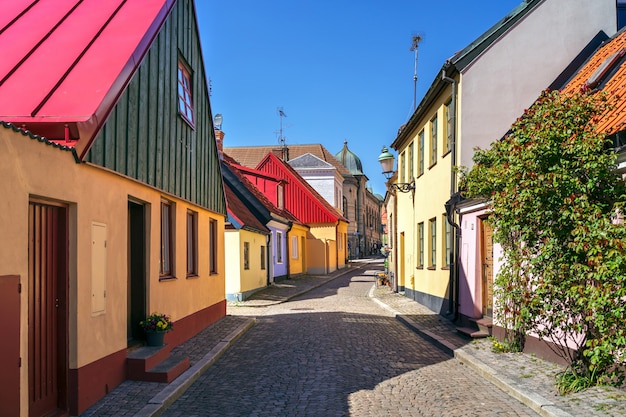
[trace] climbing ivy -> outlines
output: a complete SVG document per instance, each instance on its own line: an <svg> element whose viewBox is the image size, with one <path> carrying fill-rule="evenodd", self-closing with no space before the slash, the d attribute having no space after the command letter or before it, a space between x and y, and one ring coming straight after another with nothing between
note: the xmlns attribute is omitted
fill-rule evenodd
<svg viewBox="0 0 626 417"><path fill-rule="evenodd" d="M610 107L612 98L603 93L564 94L554 91L544 91L534 105L526 110L503 139L492 144L490 149L475 151L473 168L465 173L461 181L468 197L481 197L490 199L492 212L489 220L494 228L494 240L502 245L503 253L503 266L494 282L498 315L505 330L506 343L519 350L523 349L526 335L531 333L554 344L549 344L559 355L570 363L567 373L577 381L588 381L584 385L607 384L620 385L623 379L622 367L626 362L626 228L620 220L626 193L624 182L616 171L616 153L611 151L605 135L595 131L596 122Z"/></svg>

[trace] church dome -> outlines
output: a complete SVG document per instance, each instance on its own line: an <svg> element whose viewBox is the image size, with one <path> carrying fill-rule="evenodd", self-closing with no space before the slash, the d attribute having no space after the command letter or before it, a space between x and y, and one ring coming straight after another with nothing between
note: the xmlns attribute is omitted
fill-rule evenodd
<svg viewBox="0 0 626 417"><path fill-rule="evenodd" d="M360 158L356 154L349 150L347 145L347 141L344 141L344 145L342 150L335 155L335 158L341 162L352 175L364 175L362 168L362 164Z"/></svg>

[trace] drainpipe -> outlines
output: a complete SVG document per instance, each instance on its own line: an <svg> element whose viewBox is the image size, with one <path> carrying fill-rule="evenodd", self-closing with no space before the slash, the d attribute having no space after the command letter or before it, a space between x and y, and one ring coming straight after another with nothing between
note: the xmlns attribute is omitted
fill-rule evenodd
<svg viewBox="0 0 626 417"><path fill-rule="evenodd" d="M287 267L286 272L286 279L290 279L291 277L290 273L291 253L291 248L290 243L291 245L289 234L292 229L293 225L293 222L289 221L288 224L288 228L286 232L286 251L287 257L286 262L285 262Z"/></svg>
<svg viewBox="0 0 626 417"><path fill-rule="evenodd" d="M458 200L458 196L454 198L456 194L456 170L457 166L456 131L457 124L456 119L457 91L457 84L456 80L446 75L446 70L442 69L442 81L451 83L451 102L449 110L451 123L451 166L450 189L450 199L446 204L447 221L455 231L452 246L452 258L450 262L449 293L449 309L447 314L454 316L455 321L458 317L459 262L460 258L459 250L460 236L461 231L459 226L454 220Z"/></svg>
<svg viewBox="0 0 626 417"><path fill-rule="evenodd" d="M271 283L271 269L270 256L271 250L270 252L271 238L271 230L270 233L266 235L266 282L268 287Z"/></svg>

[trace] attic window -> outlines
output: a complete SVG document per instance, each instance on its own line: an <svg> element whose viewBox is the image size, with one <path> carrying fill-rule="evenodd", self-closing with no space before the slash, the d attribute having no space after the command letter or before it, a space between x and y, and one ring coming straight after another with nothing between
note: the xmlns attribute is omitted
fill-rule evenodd
<svg viewBox="0 0 626 417"><path fill-rule="evenodd" d="M193 104L190 72L185 64L179 60L178 65L178 105L179 112L184 119L193 127L194 125Z"/></svg>
<svg viewBox="0 0 626 417"><path fill-rule="evenodd" d="M626 48L621 48L608 57L604 61L588 79L585 85L588 88L593 88L597 87L604 78L613 68L621 59L626 53Z"/></svg>

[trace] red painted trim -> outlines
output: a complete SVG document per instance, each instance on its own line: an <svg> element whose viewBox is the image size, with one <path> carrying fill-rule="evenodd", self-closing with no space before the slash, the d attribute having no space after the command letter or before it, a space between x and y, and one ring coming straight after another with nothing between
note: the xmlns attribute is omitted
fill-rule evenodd
<svg viewBox="0 0 626 417"><path fill-rule="evenodd" d="M126 361L127 351L124 349L77 369L69 369L69 389L68 391L70 415L79 415L124 381L126 374Z"/></svg>
<svg viewBox="0 0 626 417"><path fill-rule="evenodd" d="M125 380L127 372L127 350L123 349L117 352L77 369L69 369L69 406L71 415L79 415L102 398ZM226 316L226 299L215 304L175 322L173 331L166 334L165 342L173 348L188 340L204 329Z"/></svg>
<svg viewBox="0 0 626 417"><path fill-rule="evenodd" d="M207 327L226 316L226 301L225 299L209 307L174 322L174 331L167 333L165 339L166 343L176 346L185 342Z"/></svg>

